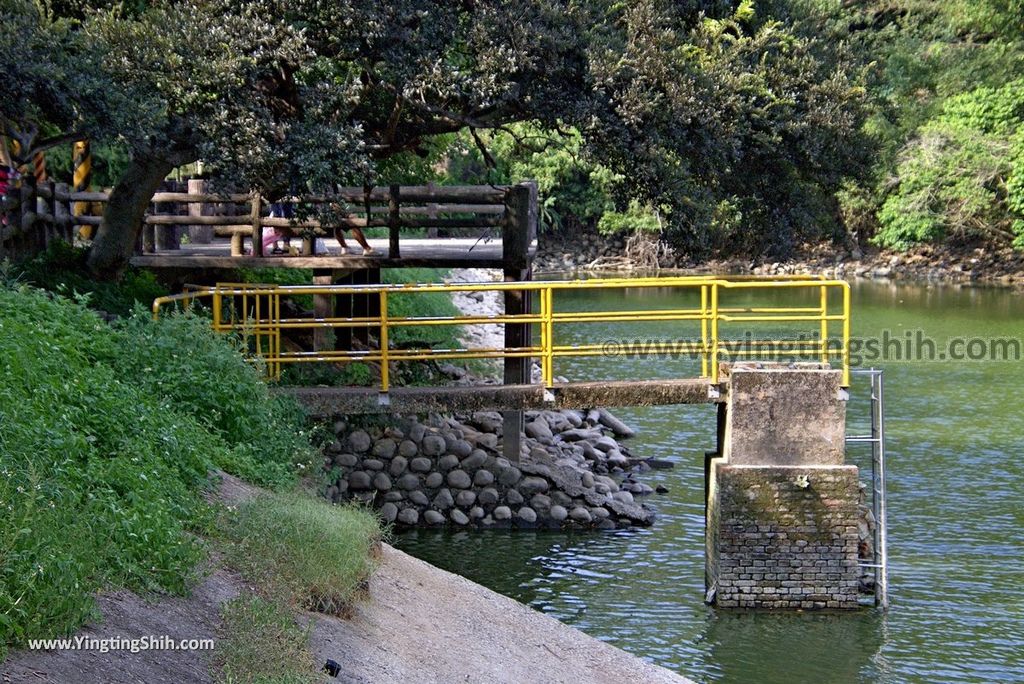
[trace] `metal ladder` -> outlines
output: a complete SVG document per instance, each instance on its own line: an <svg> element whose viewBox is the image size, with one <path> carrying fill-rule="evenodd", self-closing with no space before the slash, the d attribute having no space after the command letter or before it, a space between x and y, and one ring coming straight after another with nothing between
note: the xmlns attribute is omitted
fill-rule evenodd
<svg viewBox="0 0 1024 684"><path fill-rule="evenodd" d="M871 478L872 482L872 513L875 520L873 536L873 559L871 563L861 562L860 567L874 569L875 605L884 609L888 608L887 516L886 507L886 478L883 370L873 369L851 369L854 375L869 377L871 391L870 434L846 436L847 444L866 443L871 444L872 458Z"/></svg>

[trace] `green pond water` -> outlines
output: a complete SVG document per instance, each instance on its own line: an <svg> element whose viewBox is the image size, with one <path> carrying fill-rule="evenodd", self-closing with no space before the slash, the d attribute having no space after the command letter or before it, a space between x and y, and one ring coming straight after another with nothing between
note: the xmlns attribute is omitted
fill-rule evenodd
<svg viewBox="0 0 1024 684"><path fill-rule="evenodd" d="M846 613L749 613L718 611L703 604L703 451L714 448L715 409L708 406L622 408L615 413L639 430L628 444L634 454L673 459L674 470L645 472L641 481L668 486L670 493L648 498L660 515L652 528L598 533L416 531L397 536L396 545L410 553L516 599L629 652L703 682L1024 682L1024 423L1024 362L994 360L930 361L887 358L863 361L885 369L888 457L890 584L891 608L886 614L872 608ZM989 339L1021 339L1024 332L1024 296L1007 290L937 286L858 283L853 290L854 337L916 338L918 332L934 340L939 355L949 339L972 340L976 357ZM555 372L576 379L615 379L694 376L698 365L690 360L595 358L559 361ZM574 309L663 308L694 304L692 298L668 289L578 293L559 301ZM693 331L675 323L566 325L555 332L558 342L687 337ZM866 381L855 381L849 408L852 433L862 424L868 405ZM862 480L869 476L870 452L851 447L848 460L863 466Z"/></svg>

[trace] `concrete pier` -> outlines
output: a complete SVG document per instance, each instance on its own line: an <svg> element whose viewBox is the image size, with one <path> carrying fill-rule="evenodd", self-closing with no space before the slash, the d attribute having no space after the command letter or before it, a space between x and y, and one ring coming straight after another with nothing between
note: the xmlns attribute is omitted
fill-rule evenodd
<svg viewBox="0 0 1024 684"><path fill-rule="evenodd" d="M841 388L841 371L818 365L776 366L765 364L738 364L723 370L726 393L718 452L707 461L706 550L707 601L722 608L825 609L855 608L858 604L858 535L857 531L858 473L856 466L844 464L846 391Z"/></svg>

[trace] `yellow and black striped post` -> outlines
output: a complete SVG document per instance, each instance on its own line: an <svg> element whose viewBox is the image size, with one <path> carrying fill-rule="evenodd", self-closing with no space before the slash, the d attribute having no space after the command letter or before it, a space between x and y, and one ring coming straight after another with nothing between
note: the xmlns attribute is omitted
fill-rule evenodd
<svg viewBox="0 0 1024 684"><path fill-rule="evenodd" d="M89 190L91 185L91 176L92 158L89 140L82 140L74 143L73 148L73 192L84 192ZM81 216L87 214L89 207L89 202L79 201L74 203L72 211L74 216ZM84 239L92 239L95 227L83 225L79 227L79 235Z"/></svg>
<svg viewBox="0 0 1024 684"><path fill-rule="evenodd" d="M47 176L45 154L43 151L36 151L33 156L33 173L36 179L37 184L41 184L47 180Z"/></svg>

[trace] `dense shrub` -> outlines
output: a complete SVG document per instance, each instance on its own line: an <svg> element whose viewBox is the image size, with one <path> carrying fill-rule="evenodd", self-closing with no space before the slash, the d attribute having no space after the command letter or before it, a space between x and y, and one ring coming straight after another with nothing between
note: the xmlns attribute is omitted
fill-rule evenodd
<svg viewBox="0 0 1024 684"><path fill-rule="evenodd" d="M65 634L76 628L91 612L91 593L102 586L127 586L133 589L178 592L185 590L202 555L201 545L186 531L203 527L210 521L199 494L215 466L261 483L280 484L294 480L294 461L309 458L311 446L298 429L298 411L269 396L258 375L223 338L215 337L204 320L184 315L153 323L143 311L112 328L79 303L24 286L18 289L0 288L0 645L23 644L27 639Z"/></svg>
<svg viewBox="0 0 1024 684"><path fill-rule="evenodd" d="M964 241L1012 242L1024 248L1024 117L1024 80L1018 80L1000 88L981 87L947 101L940 115L921 128L918 138L908 145L897 169L897 186L881 207L878 216L881 227L876 237L877 244L902 249L919 242L935 242L948 238Z"/></svg>

